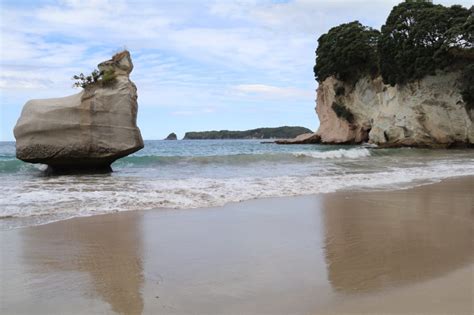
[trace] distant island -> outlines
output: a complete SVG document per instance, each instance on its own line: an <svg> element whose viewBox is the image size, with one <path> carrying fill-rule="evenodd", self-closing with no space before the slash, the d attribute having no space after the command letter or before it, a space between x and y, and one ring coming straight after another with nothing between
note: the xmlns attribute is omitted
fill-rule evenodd
<svg viewBox="0 0 474 315"><path fill-rule="evenodd" d="M171 133L163 140L177 140L177 135L175 133Z"/></svg>
<svg viewBox="0 0 474 315"><path fill-rule="evenodd" d="M183 140L193 140L216 139L280 139L293 138L305 133L311 133L312 131L308 128L296 126L282 126L284 127L268 128L259 128L250 130L240 131L233 131L227 130L213 131L191 132L186 132Z"/></svg>

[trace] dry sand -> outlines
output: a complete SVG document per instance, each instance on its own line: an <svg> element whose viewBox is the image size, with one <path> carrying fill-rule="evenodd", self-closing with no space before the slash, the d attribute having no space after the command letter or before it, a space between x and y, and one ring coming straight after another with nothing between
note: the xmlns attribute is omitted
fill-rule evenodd
<svg viewBox="0 0 474 315"><path fill-rule="evenodd" d="M109 314L342 314L351 313L394 314L473 314L473 265L474 177L466 177L411 189L381 192L343 192L323 195L255 200L214 208L186 210L163 210L121 213L74 219L40 226L0 232L1 252L0 314Z"/></svg>

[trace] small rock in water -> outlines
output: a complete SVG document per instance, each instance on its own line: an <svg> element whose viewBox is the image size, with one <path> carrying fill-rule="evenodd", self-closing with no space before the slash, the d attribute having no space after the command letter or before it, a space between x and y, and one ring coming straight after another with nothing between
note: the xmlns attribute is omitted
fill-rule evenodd
<svg viewBox="0 0 474 315"><path fill-rule="evenodd" d="M163 140L177 140L177 135L175 133L171 133Z"/></svg>

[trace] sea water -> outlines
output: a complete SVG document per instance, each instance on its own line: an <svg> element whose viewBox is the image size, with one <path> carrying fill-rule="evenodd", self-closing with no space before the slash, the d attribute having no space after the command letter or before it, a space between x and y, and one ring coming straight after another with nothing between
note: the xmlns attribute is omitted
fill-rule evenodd
<svg viewBox="0 0 474 315"><path fill-rule="evenodd" d="M145 148L134 154L116 161L112 166L114 171L109 174L49 176L44 172L46 165L25 163L15 158L15 142L0 142L0 230L39 224L75 217L121 211L167 208L179 209L217 206L249 199L334 192L345 189L389 189L410 187L440 180L446 178L474 174L474 150L436 150L404 148L400 149L383 149L367 146L301 145L279 145L252 140L181 140L177 141L145 141Z"/></svg>

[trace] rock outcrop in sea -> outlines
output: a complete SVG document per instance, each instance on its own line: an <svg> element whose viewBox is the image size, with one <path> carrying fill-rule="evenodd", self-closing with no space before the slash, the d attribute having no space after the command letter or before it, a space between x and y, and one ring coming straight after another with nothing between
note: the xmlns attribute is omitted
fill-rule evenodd
<svg viewBox="0 0 474 315"><path fill-rule="evenodd" d="M175 133L171 133L163 140L177 140L177 135Z"/></svg>
<svg viewBox="0 0 474 315"><path fill-rule="evenodd" d="M316 109L320 122L320 126L317 132L321 139L321 143L344 144L367 142L383 146L449 147L458 146L471 146L474 142L474 110L464 102L460 92L460 73L456 71L450 72L440 72L435 75L426 76L420 80L400 86L385 85L380 76L373 79L369 77L364 77L358 80L355 85L343 82L331 77L326 78L319 86L317 90L317 104Z"/></svg>
<svg viewBox="0 0 474 315"><path fill-rule="evenodd" d="M279 144L313 144L320 143L321 141L321 137L316 133L306 133L298 136L292 139L286 139L278 140L274 141L274 143Z"/></svg>
<svg viewBox="0 0 474 315"><path fill-rule="evenodd" d="M114 77L109 84L90 83L78 94L60 98L31 100L24 105L21 115L13 131L16 139L16 154L18 158L26 162L47 164L53 172L100 171L109 171L111 163L144 147L140 131L136 124L138 107L137 102L137 89L134 83L130 80L129 75L134 68L129 51L123 51L113 56L110 60L100 63L98 67L101 72L110 74Z"/></svg>

